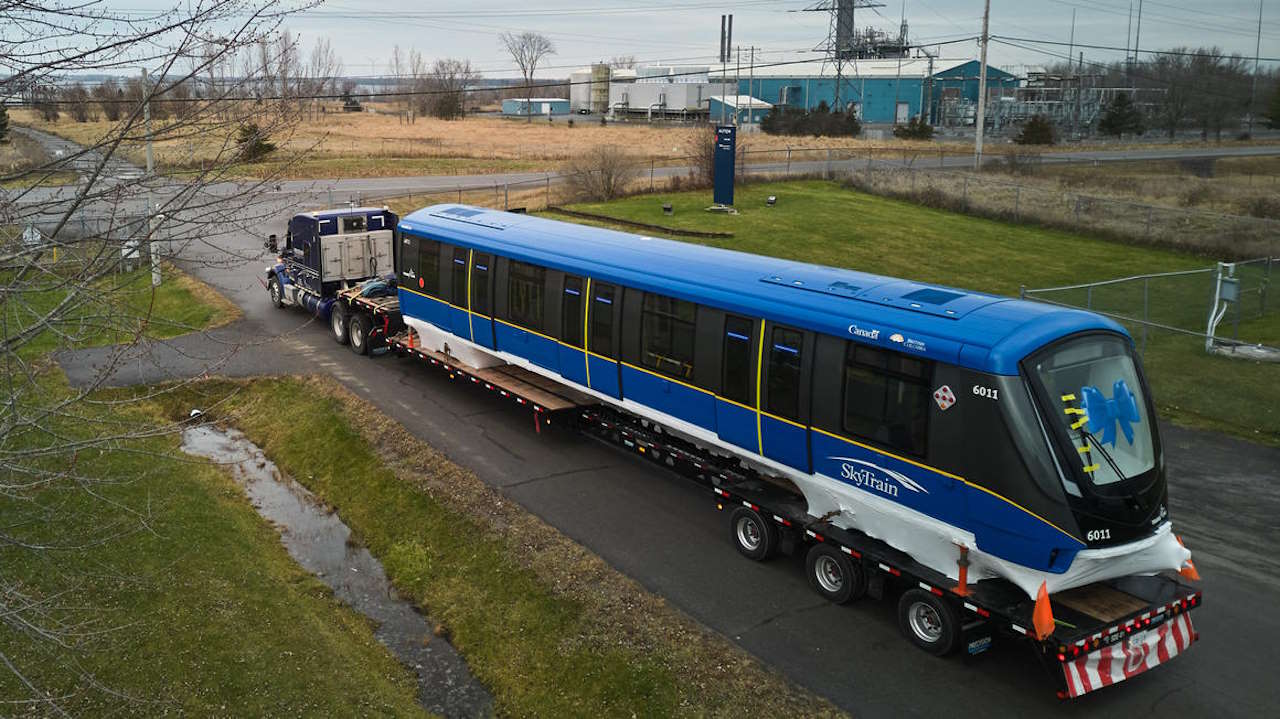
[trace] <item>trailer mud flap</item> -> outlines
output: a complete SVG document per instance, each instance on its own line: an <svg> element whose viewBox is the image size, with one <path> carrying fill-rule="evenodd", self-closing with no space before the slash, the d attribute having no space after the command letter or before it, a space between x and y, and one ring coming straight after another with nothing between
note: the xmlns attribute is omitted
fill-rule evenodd
<svg viewBox="0 0 1280 719"><path fill-rule="evenodd" d="M1103 687L1118 683L1166 662L1188 648L1198 637L1193 627L1189 614L1181 613L1157 626L1133 634L1114 644L1100 648L1062 665L1069 697L1074 698Z"/></svg>

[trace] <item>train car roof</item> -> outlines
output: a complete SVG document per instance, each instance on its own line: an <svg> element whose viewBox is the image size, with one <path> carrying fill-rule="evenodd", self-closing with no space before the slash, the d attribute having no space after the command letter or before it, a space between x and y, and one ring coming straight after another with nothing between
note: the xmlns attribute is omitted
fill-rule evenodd
<svg viewBox="0 0 1280 719"><path fill-rule="evenodd" d="M758 255L464 205L444 204L422 208L402 218L398 227L403 231L559 270L721 308L995 374L1017 375L1019 362L1030 353L1066 335L1097 329L1128 335L1122 326L1097 314L989 294Z"/></svg>
<svg viewBox="0 0 1280 719"><path fill-rule="evenodd" d="M317 218L329 218L362 215L366 215L376 213L384 213L392 214L387 207L380 207L366 206L364 207L336 208L324 210L317 210L299 213L294 217Z"/></svg>

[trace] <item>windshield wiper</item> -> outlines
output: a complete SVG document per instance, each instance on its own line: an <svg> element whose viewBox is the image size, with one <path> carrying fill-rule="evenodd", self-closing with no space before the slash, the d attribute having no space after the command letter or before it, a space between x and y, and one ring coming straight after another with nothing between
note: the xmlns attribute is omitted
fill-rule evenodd
<svg viewBox="0 0 1280 719"><path fill-rule="evenodd" d="M1102 456L1109 466L1121 481L1129 479L1120 469L1110 454L1105 448L1100 440L1092 433L1081 427L1080 434L1083 436L1091 443ZM1092 477L1090 477L1090 484L1093 484Z"/></svg>

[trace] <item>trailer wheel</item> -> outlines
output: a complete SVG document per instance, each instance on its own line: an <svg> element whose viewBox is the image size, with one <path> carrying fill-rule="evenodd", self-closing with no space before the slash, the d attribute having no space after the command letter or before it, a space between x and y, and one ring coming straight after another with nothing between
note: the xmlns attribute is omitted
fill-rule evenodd
<svg viewBox="0 0 1280 719"><path fill-rule="evenodd" d="M283 307L283 294L281 284L279 278L273 273L268 282L268 290L271 301L274 307L279 308Z"/></svg>
<svg viewBox="0 0 1280 719"><path fill-rule="evenodd" d="M918 647L937 656L943 656L954 650L958 643L961 629L959 616L953 606L940 597L918 588L913 588L903 593L898 606L898 616L901 629L906 637Z"/></svg>
<svg viewBox="0 0 1280 719"><path fill-rule="evenodd" d="M731 531L738 551L749 559L760 561L768 558L774 554L779 541L777 529L758 512L746 507L738 507L731 513L730 520Z"/></svg>
<svg viewBox="0 0 1280 719"><path fill-rule="evenodd" d="M372 320L368 314L361 312L352 316L348 324L349 345L351 350L358 355L367 355L369 351L369 336L372 326Z"/></svg>
<svg viewBox="0 0 1280 719"><path fill-rule="evenodd" d="M821 596L836 604L842 604L863 597L867 590L867 577L861 565L836 548L826 544L814 544L806 556L806 565L809 583Z"/></svg>
<svg viewBox="0 0 1280 719"><path fill-rule="evenodd" d="M330 313L330 322L333 339L340 344L347 344L349 340L349 322L347 314L343 305L339 301L333 303Z"/></svg>

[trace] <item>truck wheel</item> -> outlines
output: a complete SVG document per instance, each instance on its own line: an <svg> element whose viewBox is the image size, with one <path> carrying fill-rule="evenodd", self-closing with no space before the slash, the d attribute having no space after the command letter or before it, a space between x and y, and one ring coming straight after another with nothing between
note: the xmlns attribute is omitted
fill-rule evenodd
<svg viewBox="0 0 1280 719"><path fill-rule="evenodd" d="M749 559L760 561L768 558L774 554L779 542L777 529L758 512L746 507L738 507L731 514L730 519L731 531L738 551Z"/></svg>
<svg viewBox="0 0 1280 719"><path fill-rule="evenodd" d="M330 317L330 322L333 338L340 344L347 344L349 339L348 334L348 317L344 307L340 302L336 302L331 306Z"/></svg>
<svg viewBox="0 0 1280 719"><path fill-rule="evenodd" d="M268 281L268 291L272 304L277 308L282 308L284 299L281 284L277 275L273 274Z"/></svg>
<svg viewBox="0 0 1280 719"><path fill-rule="evenodd" d="M368 314L361 312L352 316L348 324L349 345L351 350L358 355L367 355L369 351L369 335L372 328L372 320Z"/></svg>
<svg viewBox="0 0 1280 719"><path fill-rule="evenodd" d="M814 545L807 554L806 565L809 583L821 596L834 603L841 604L860 598L865 595L867 588L867 577L860 564L853 562L851 558L835 547L820 543Z"/></svg>
<svg viewBox="0 0 1280 719"><path fill-rule="evenodd" d="M954 650L958 643L961 629L960 620L954 607L944 599L922 589L914 588L903 593L898 606L898 616L901 629L906 637L918 647L937 656L943 656Z"/></svg>

